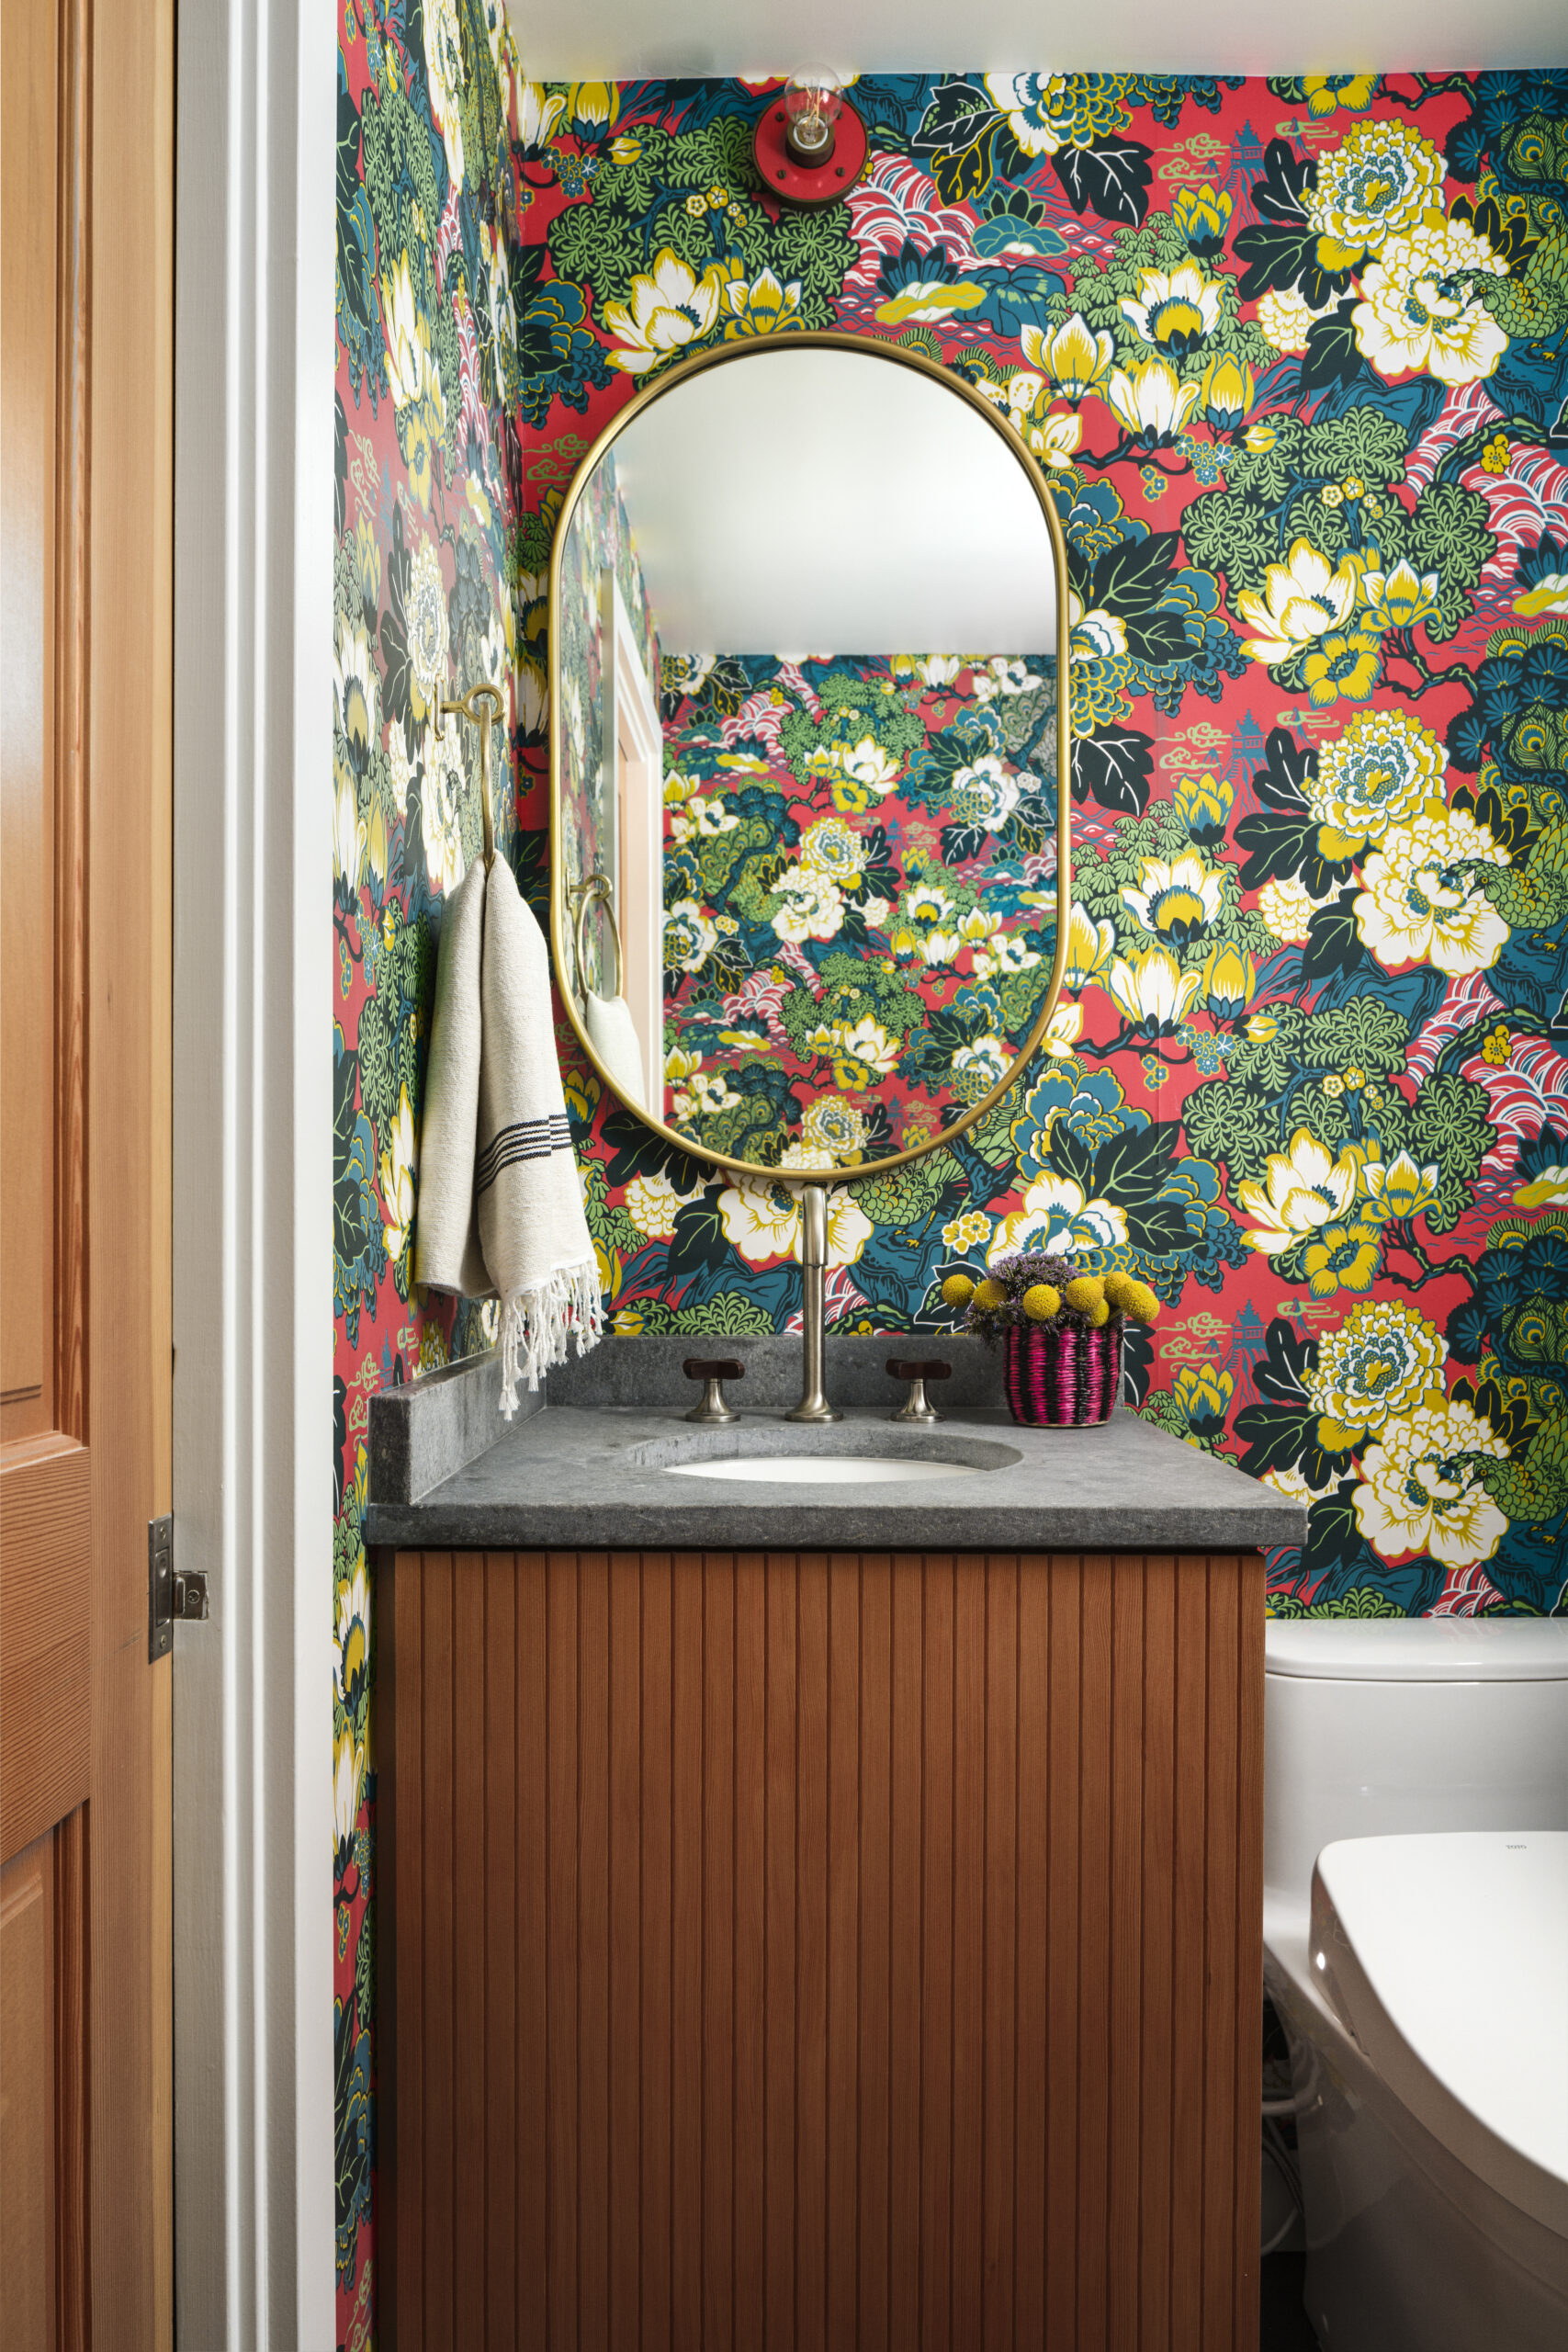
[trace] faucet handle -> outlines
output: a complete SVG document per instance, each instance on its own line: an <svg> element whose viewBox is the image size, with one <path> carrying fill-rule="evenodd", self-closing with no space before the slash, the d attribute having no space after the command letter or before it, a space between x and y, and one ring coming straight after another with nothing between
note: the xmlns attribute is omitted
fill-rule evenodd
<svg viewBox="0 0 1568 2352"><path fill-rule="evenodd" d="M909 1390L906 1403L889 1417L895 1420L931 1423L943 1418L930 1405L925 1394L925 1382L951 1378L952 1366L942 1360L908 1360L888 1358L885 1368L891 1376L909 1382Z"/></svg>
<svg viewBox="0 0 1568 2352"><path fill-rule="evenodd" d="M714 1424L729 1423L741 1417L726 1404L722 1390L722 1381L744 1379L745 1368L741 1362L735 1359L705 1360L690 1358L683 1361L682 1371L687 1379L703 1381L705 1385L703 1399L683 1417L694 1422Z"/></svg>

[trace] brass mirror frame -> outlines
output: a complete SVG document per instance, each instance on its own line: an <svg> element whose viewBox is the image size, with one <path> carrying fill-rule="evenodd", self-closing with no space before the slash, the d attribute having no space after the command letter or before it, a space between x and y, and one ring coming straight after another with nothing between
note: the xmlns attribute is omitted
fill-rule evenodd
<svg viewBox="0 0 1568 2352"><path fill-rule="evenodd" d="M1066 540L1043 470L1008 419L969 383L925 354L886 342L834 331L803 331L776 338L741 338L677 361L658 381L643 386L593 441L570 481L554 531L550 559L548 718L550 734L551 942L558 988L578 1042L609 1095L681 1154L740 1178L788 1186L837 1185L890 1172L942 1148L971 1128L1013 1087L1038 1052L1060 997L1068 950L1071 901L1071 828L1070 616ZM571 918L563 864L562 763L559 723L562 573L566 539L582 493L601 458L644 410L697 373L778 350L844 350L924 373L976 411L1013 453L1041 506L1053 552L1056 589L1057 791L1056 945L1050 979L1037 1019L1004 1076L959 1118L925 1144L874 1160L817 1170L779 1169L732 1158L682 1134L642 1105L626 1102L592 1046L570 986Z"/></svg>

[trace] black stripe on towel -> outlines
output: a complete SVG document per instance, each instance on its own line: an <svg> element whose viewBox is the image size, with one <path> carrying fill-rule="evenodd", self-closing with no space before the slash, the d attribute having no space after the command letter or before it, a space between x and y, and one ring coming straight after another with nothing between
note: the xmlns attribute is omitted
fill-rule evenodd
<svg viewBox="0 0 1568 2352"><path fill-rule="evenodd" d="M531 1132L527 1127L514 1126L500 1133L481 1159L476 1172L476 1195L489 1189L506 1167L528 1161L547 1159L570 1138L566 1136L555 1136L547 1132ZM554 1122L533 1123L536 1129L551 1127Z"/></svg>
<svg viewBox="0 0 1568 2352"><path fill-rule="evenodd" d="M476 1181L482 1183L492 1178L496 1167L519 1155L519 1146L525 1147L527 1156L533 1156L530 1147L539 1147L546 1152L560 1148L570 1148L570 1129L563 1114L553 1114L543 1118L519 1123L502 1128L479 1155L476 1165Z"/></svg>

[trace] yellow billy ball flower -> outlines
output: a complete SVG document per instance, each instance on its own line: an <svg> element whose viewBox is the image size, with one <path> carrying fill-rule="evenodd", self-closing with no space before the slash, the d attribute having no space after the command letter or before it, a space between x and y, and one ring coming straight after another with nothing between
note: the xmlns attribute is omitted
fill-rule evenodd
<svg viewBox="0 0 1568 2352"><path fill-rule="evenodd" d="M1132 1303L1131 1310L1140 1323L1150 1326L1157 1321L1161 1309L1159 1301L1154 1291L1147 1285L1140 1283L1134 1286L1136 1294Z"/></svg>
<svg viewBox="0 0 1568 2352"><path fill-rule="evenodd" d="M960 1272L948 1277L942 1284L941 1295L946 1304L956 1310L965 1307L975 1296L976 1287L971 1279Z"/></svg>
<svg viewBox="0 0 1568 2352"><path fill-rule="evenodd" d="M1103 1283L1097 1278L1090 1276L1078 1276L1067 1283L1064 1295L1067 1305L1087 1316L1092 1316L1094 1308L1105 1305L1105 1292Z"/></svg>
<svg viewBox="0 0 1568 2352"><path fill-rule="evenodd" d="M1103 1287L1106 1297L1113 1307L1124 1311L1130 1311L1139 1286L1133 1277L1122 1271L1113 1271L1103 1277Z"/></svg>
<svg viewBox="0 0 1568 2352"><path fill-rule="evenodd" d="M1024 1292L1021 1302L1025 1315L1033 1321L1042 1322L1049 1321L1059 1313L1062 1302L1060 1295L1055 1287L1046 1283L1037 1283Z"/></svg>
<svg viewBox="0 0 1568 2352"><path fill-rule="evenodd" d="M1007 1295L1004 1285L993 1279L987 1278L979 1284L975 1294L975 1303L984 1310L994 1310L1005 1303Z"/></svg>
<svg viewBox="0 0 1568 2352"><path fill-rule="evenodd" d="M1097 1304L1086 1310L1087 1318L1092 1328L1101 1328L1109 1319L1111 1310L1106 1300L1102 1297Z"/></svg>

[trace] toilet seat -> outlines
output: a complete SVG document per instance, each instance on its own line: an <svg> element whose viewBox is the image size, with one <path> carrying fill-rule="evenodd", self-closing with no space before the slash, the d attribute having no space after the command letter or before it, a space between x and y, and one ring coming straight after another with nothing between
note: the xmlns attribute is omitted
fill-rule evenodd
<svg viewBox="0 0 1568 2352"><path fill-rule="evenodd" d="M1568 2238L1568 1831L1398 1834L1338 1841L1324 1848L1314 1875L1309 1960L1316 1984L1376 2071L1412 2113L1458 2161L1546 2228Z"/></svg>

